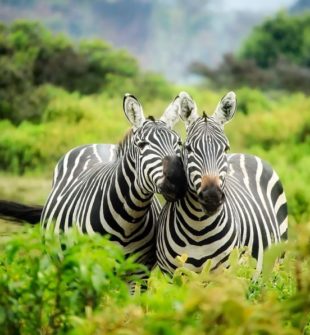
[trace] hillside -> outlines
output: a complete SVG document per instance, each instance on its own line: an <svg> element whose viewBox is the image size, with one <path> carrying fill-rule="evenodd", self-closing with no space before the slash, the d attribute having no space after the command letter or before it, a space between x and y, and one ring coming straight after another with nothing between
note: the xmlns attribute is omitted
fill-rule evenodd
<svg viewBox="0 0 310 335"><path fill-rule="evenodd" d="M306 10L310 10L310 1L308 0L297 0L295 4L290 8L291 12L296 13L301 12Z"/></svg>
<svg viewBox="0 0 310 335"><path fill-rule="evenodd" d="M123 0L111 1L107 0L81 1L77 2L73 0L64 1L52 0L43 1L37 0L18 0L12 1L0 0L0 20L7 22L20 18L39 20L55 32L64 32L76 39L95 37L103 38L115 46L127 49L136 56L143 68L163 73L171 80L188 80L187 66L194 60L200 60L212 66L218 64L223 54L237 49L252 27L261 20L266 13L261 13L245 11L233 11L227 10L224 0L216 2L200 0L195 2L188 0L161 1L139 0Z"/></svg>

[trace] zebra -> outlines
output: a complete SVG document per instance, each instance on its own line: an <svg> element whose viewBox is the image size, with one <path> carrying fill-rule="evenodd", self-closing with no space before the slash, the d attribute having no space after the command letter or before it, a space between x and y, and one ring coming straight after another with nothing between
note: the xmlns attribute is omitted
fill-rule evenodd
<svg viewBox="0 0 310 335"><path fill-rule="evenodd" d="M234 92L230 92L222 98L212 116L199 116L195 102L186 92L180 93L180 115L186 126L187 136L184 144L183 157L183 162L187 177L188 189L184 197L172 203L165 204L158 220L158 231L156 247L157 263L164 272L172 273L178 266L180 259L176 256L180 256L187 262L183 265L192 271L200 272L205 262L211 258L212 270L222 264L227 264L228 257L234 248L246 246L257 260L256 273L260 273L262 269L264 250L274 243L287 239L288 223L288 214L286 197L281 183L278 176L271 166L258 157L252 155L236 153L226 154L230 147L228 140L224 133L224 125L233 118L236 108L236 96Z"/></svg>
<svg viewBox="0 0 310 335"><path fill-rule="evenodd" d="M178 110L179 102L179 96L170 104L159 120L152 118L145 118L141 104L133 95L125 94L123 101L123 108L126 116L133 127L117 146L96 144L77 147L63 156L55 167L52 188L45 204L41 210L41 225L44 230L51 230L58 234L74 226L82 233L89 234L109 234L110 240L123 247L125 255L138 254L137 262L152 268L155 262L155 238L157 218L160 212L161 206L154 194L160 192L167 201L173 201L183 196L186 190L186 178L181 159L181 153L182 143L180 137L171 129L179 118Z"/></svg>

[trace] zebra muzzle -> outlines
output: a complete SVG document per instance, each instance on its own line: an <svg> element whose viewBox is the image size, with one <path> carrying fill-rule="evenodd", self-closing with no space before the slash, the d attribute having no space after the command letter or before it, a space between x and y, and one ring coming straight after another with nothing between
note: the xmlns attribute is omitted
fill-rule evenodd
<svg viewBox="0 0 310 335"><path fill-rule="evenodd" d="M200 203L206 212L210 214L214 214L219 208L223 203L225 198L224 192L222 191L220 187L215 186L211 186L204 189L198 193L198 199Z"/></svg>

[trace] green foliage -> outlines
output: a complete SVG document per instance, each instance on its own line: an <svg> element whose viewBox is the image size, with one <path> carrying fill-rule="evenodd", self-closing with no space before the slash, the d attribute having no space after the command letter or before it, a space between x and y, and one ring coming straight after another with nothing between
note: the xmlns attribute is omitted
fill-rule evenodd
<svg viewBox="0 0 310 335"><path fill-rule="evenodd" d="M306 13L298 16L290 16L282 11L274 17L268 19L260 25L255 28L252 33L245 42L240 52L240 56L245 59L254 59L257 65L264 68L269 68L274 65L279 58L284 57L292 62L300 65L309 66L310 64L310 54L304 51L306 48L308 51L308 47L310 28L310 13Z"/></svg>
<svg viewBox="0 0 310 335"><path fill-rule="evenodd" d="M124 50L117 50L101 40L89 40L74 44L69 39L62 35L54 35L38 22L19 20L8 26L1 24L0 33L0 119L10 119L15 125L25 120L37 123L41 122L46 106L50 100L50 96L44 86L48 84L64 89L70 92L77 92L82 95L99 93L103 91L111 95L122 95L128 91L145 91L144 97L166 97L169 90L169 85L162 77L147 73L141 73L136 60ZM149 90L144 90L146 85Z"/></svg>
<svg viewBox="0 0 310 335"><path fill-rule="evenodd" d="M219 88L225 87L230 89L244 86L257 87L264 89L283 89L291 91L302 91L309 94L310 80L310 12L294 16L290 16L285 13L278 13L276 16L269 18L260 25L255 27L238 52L238 57L228 53L217 68L210 68L206 65L199 62L194 62L190 67L191 71L206 78L212 86Z"/></svg>
<svg viewBox="0 0 310 335"><path fill-rule="evenodd" d="M1 248L0 257L0 316L1 334L36 334L42 332L50 334L66 333L75 322L76 318L85 317L107 304L112 297L114 301L123 304L128 300L128 281L134 279L132 272L145 270L140 266L133 263L133 258L125 258L120 248L106 239L99 236L82 236L76 231L71 231L65 236L58 238L53 234L47 234L43 241L38 228L19 235L13 238Z"/></svg>
<svg viewBox="0 0 310 335"><path fill-rule="evenodd" d="M310 233L309 226L303 226L293 242L273 247L265 255L266 266L262 276L255 275L255 262L245 250L234 250L229 259L230 268L221 267L211 273L211 261L205 264L203 271L198 275L182 266L176 270L172 278L155 269L151 272L146 291L141 292L137 284L134 295L129 294L127 282L132 277L128 274L142 269L133 262L133 258L125 259L121 250L105 238L98 236L81 236L75 231L70 231L68 235L60 238L49 234L42 240L38 229L32 229L11 237L0 249L0 322L2 334L73 334L77 335L114 334L206 334L222 335L245 334L309 334L310 307L309 258ZM273 267L274 260L280 257L284 249L286 256Z"/></svg>
<svg viewBox="0 0 310 335"><path fill-rule="evenodd" d="M56 163L64 153L78 145L92 143L117 143L122 137L129 125L123 114L122 107L122 100L110 98L104 94L96 97L81 96L77 93L70 94L62 89L46 86L44 89L50 100L45 109L42 118L44 122L40 124L35 124L25 121L17 126L6 120L0 122L0 169L11 173L20 174L31 171L42 172L44 170L51 174Z"/></svg>
<svg viewBox="0 0 310 335"><path fill-rule="evenodd" d="M270 111L272 103L270 99L259 90L244 87L238 91L238 112L240 112L246 115L252 113L257 112L257 110L264 111Z"/></svg>
<svg viewBox="0 0 310 335"><path fill-rule="evenodd" d="M296 92L297 91L302 91L309 94L310 80L310 70L309 66L300 66L290 62L283 58L279 58L275 64L269 68L262 68L255 64L254 59L237 59L234 55L228 54L217 68L210 68L206 65L198 62L193 63L190 67L191 71L206 78L209 86L217 88L236 89L244 86L248 86L254 88L258 87L265 90L276 89Z"/></svg>

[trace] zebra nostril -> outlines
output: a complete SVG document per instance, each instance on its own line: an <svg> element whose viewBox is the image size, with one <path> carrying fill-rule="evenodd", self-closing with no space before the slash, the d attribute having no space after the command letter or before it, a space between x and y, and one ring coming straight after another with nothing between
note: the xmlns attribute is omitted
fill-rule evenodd
<svg viewBox="0 0 310 335"><path fill-rule="evenodd" d="M205 198L204 194L205 193L201 191L201 192L198 193L198 195L199 199L203 200Z"/></svg>

